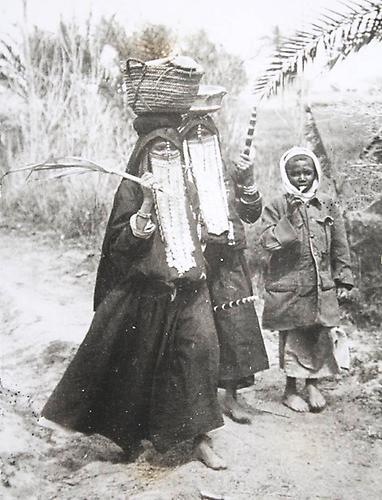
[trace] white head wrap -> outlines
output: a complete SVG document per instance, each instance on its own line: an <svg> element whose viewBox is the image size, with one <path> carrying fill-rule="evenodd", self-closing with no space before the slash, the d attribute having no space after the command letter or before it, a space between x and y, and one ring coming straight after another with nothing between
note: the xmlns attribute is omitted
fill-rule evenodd
<svg viewBox="0 0 382 500"><path fill-rule="evenodd" d="M308 201L314 197L318 188L320 184L322 175L321 168L319 161L317 157L313 152L306 148L302 147L293 147L285 152L282 156L280 160L280 171L283 185L284 189L287 193L292 194L300 198L304 201ZM302 155L306 156L312 159L317 175L313 182L311 188L306 192L300 192L296 187L292 185L288 177L286 170L286 165L289 160L294 157Z"/></svg>

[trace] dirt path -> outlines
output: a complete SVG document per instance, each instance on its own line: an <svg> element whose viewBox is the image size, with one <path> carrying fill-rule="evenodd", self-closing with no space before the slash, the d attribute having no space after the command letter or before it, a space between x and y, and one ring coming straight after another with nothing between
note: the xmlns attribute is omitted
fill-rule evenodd
<svg viewBox="0 0 382 500"><path fill-rule="evenodd" d="M224 428L216 434L216 449L226 457L229 465L228 471L215 472L190 459L187 444L161 457L148 445L138 461L132 464L122 463L119 448L99 436L88 437L77 434L54 433L37 425L38 413L85 334L92 317L91 304L94 275L94 257L88 255L84 249L63 244L55 248L40 236L23 235L4 228L0 233L1 376L0 453L2 460L0 498L44 499L126 499L145 500L196 499L203 498L246 499L382 499L381 465L382 461L382 434L377 383L380 378L381 361L375 355L379 348L377 337L360 332L352 332L357 368L348 376L337 381L323 383L330 400L330 407L321 414L295 415L280 405L282 378L277 368L275 339L268 333L267 342L272 360L272 369L258 377L256 391L248 390L242 394L248 403L259 409L251 426L238 425L227 420Z"/></svg>

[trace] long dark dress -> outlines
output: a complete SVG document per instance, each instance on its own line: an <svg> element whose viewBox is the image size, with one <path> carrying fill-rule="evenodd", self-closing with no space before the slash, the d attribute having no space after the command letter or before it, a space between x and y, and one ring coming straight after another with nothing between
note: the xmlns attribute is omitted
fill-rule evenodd
<svg viewBox="0 0 382 500"><path fill-rule="evenodd" d="M217 399L219 348L207 286L201 275L199 279L183 279L167 282L148 270L153 261L150 256L160 242L158 237L144 240L134 236L129 223L131 215L137 212L142 203L142 194L139 186L129 181L122 181L116 196L105 236L95 295L96 312L88 334L44 408L41 415L60 424L85 433L98 433L108 437L126 450L133 450L142 438L150 439L159 451L163 451L174 444L220 427L223 422ZM133 155L136 163L140 155Z"/></svg>
<svg viewBox="0 0 382 500"><path fill-rule="evenodd" d="M253 291L249 270L244 252L247 245L243 221L250 224L255 222L261 216L262 204L260 196L250 204L243 203L240 199L239 184L237 177L233 169L226 170L225 177L229 221L232 229L232 234L225 233L217 235L208 232L205 254L208 265L208 284L213 305L220 305L227 302L252 295ZM239 307L216 312L214 314L220 349L219 387L223 388L233 384L237 388L248 387L254 383L254 374L269 367L267 355L257 315L253 304L246 304ZM189 134L193 134L199 124L213 135L219 136L217 128L212 118L208 114L204 116L187 118L183 123L181 129L182 138L187 141Z"/></svg>
<svg viewBox="0 0 382 500"><path fill-rule="evenodd" d="M220 237L211 237L205 251L206 259L209 265L208 270L208 283L213 305L218 305L247 296L254 295L249 270L244 252L246 247L246 241L244 227L241 219L249 223L256 221L261 212L261 199L257 204L245 205L238 198L235 188L235 181L233 177L227 179L228 189L228 200L230 217L233 227L233 239L228 242L226 234ZM232 308L214 313L215 322L219 338L220 352L219 387L225 387L232 384L238 388L248 387L254 383L254 374L269 367L267 355L257 315L253 304L248 303L237 308Z"/></svg>

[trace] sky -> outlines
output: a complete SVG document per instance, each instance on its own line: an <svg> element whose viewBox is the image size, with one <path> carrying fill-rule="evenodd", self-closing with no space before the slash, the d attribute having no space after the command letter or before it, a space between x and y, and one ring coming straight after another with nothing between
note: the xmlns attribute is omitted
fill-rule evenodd
<svg viewBox="0 0 382 500"><path fill-rule="evenodd" d="M94 22L102 16L108 17L115 15L117 20L133 32L146 23L159 23L166 24L179 34L188 34L203 28L215 43L221 44L228 50L241 56L246 62L248 67L255 66L259 60L259 48L264 45L264 37L271 35L273 26L278 25L283 33L287 33L313 19L326 7L336 8L336 0L0 0L0 31L11 32L17 30L23 22L23 3L25 2L27 15L26 19L29 27L35 25L54 31L61 17L68 20L74 18L82 24L89 16L91 11ZM368 51L363 48L363 53L354 60L349 61L333 74L348 81L378 75L380 71L378 61L382 60L382 43L381 46Z"/></svg>
<svg viewBox="0 0 382 500"><path fill-rule="evenodd" d="M169 24L177 32L193 32L203 27L215 42L222 43L226 48L247 58L255 54L260 38L269 34L273 26L277 24L284 30L289 30L311 16L323 6L332 5L333 1L323 0L130 0L25 0L27 8L27 17L28 23L54 30L61 16L67 19L74 17L82 21L86 19L91 11L95 20L102 16L110 16L115 15L119 22L133 29L146 22ZM0 22L5 25L22 22L23 0L0 0Z"/></svg>

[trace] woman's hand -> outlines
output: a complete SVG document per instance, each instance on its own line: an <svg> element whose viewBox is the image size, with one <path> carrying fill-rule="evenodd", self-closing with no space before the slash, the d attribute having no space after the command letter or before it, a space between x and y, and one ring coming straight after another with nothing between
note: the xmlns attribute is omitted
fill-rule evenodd
<svg viewBox="0 0 382 500"><path fill-rule="evenodd" d="M142 191L143 195L143 199L142 204L140 208L136 214L136 228L139 233L143 233L148 226L152 225L151 214L154 202L153 194L153 190L159 186L155 179L152 173L146 171L141 178L142 184L140 184Z"/></svg>
<svg viewBox="0 0 382 500"><path fill-rule="evenodd" d="M153 202L153 190L158 187L158 184L154 177L152 173L146 172L142 175L141 180L142 182L141 187L143 195L143 202L142 207L144 206L147 208L151 209Z"/></svg>
<svg viewBox="0 0 382 500"><path fill-rule="evenodd" d="M253 164L249 158L249 157L245 155L241 155L240 160L235 166L237 176L239 185L244 186L250 186L254 185L254 168Z"/></svg>

